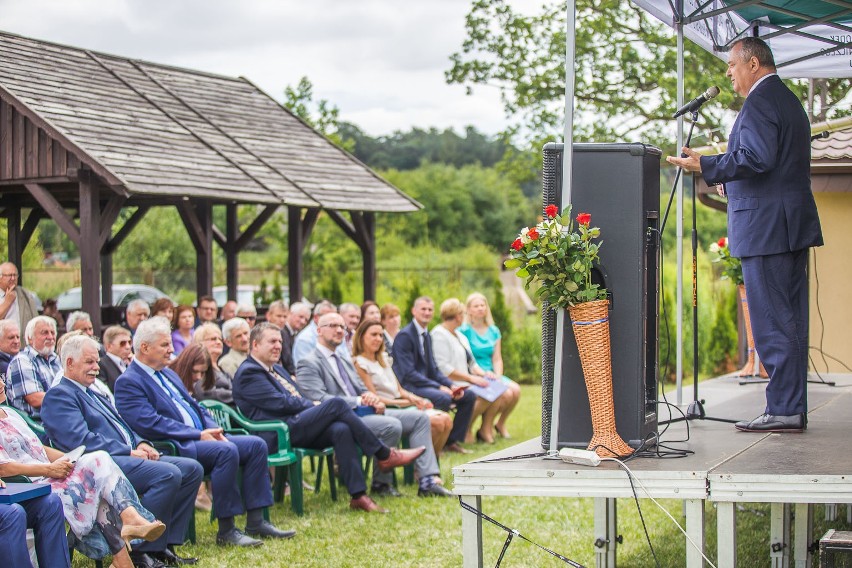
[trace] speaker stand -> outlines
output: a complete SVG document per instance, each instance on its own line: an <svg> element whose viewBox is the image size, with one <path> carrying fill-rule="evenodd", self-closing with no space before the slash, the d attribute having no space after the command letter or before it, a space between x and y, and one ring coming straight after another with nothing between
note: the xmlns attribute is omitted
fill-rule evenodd
<svg viewBox="0 0 852 568"><path fill-rule="evenodd" d="M684 416L658 422L660 426L686 420L705 420L728 423L735 423L739 420L707 416L704 407L704 401L699 399L698 386L699 369L698 364L699 359L698 332L698 293L697 254L698 240L696 202L696 191L695 184L693 181L691 194L692 210L691 251L692 255L692 305L693 327L692 333L693 347L693 400L689 405ZM660 231L661 239L663 234L670 209L683 168L679 167L673 184ZM695 110L691 114L692 119L685 146L689 148L695 125L699 117L699 111ZM659 253L662 254L662 246Z"/></svg>

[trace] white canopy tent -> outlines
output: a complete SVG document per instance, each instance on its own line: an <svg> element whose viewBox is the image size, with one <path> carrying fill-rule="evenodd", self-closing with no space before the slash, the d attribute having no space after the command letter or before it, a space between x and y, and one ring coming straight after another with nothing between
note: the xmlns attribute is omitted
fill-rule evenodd
<svg viewBox="0 0 852 568"><path fill-rule="evenodd" d="M684 38L688 39L724 60L732 44L739 38L753 36L763 37L772 48L780 76L787 78L839 78L852 77L852 0L709 0L701 2L694 0L632 0L635 4L675 30L677 35L678 108L684 105ZM562 209L571 204L572 162L573 122L574 105L576 1L567 0L565 120L564 137ZM678 193L676 223L678 280L677 285L676 329L677 345L676 353L677 403L682 404L683 350L683 323L682 318L683 296L683 180L681 176ZM557 443L560 393L560 381L554 379L549 447L552 453L559 451ZM684 116L678 118L677 147L682 147L684 138ZM558 377L562 362L561 352L557 348L554 359L554 377ZM564 312L557 313L557 333L561 334L564 327ZM562 338L557 336L557 346Z"/></svg>

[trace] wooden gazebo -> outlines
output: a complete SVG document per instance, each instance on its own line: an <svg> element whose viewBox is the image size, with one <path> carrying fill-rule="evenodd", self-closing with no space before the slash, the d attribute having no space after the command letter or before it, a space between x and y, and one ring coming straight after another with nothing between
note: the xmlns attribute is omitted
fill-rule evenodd
<svg viewBox="0 0 852 568"><path fill-rule="evenodd" d="M300 120L245 78L233 78L103 54L0 32L0 208L8 223L8 258L20 267L22 254L41 218L50 217L80 249L83 308L100 324L101 303L111 304L112 253L153 206L176 206L197 253L197 293L209 294L213 285L212 242L217 242L226 252L229 297L237 290L237 255L281 205L288 207L289 288L291 298L302 298L302 252L321 209L362 249L365 299L375 297L375 212L411 212L421 206ZM237 204L258 204L260 213L241 234L237 222ZM212 223L212 207L225 206L227 222L223 230ZM112 227L124 207L136 207L134 214L115 232Z"/></svg>

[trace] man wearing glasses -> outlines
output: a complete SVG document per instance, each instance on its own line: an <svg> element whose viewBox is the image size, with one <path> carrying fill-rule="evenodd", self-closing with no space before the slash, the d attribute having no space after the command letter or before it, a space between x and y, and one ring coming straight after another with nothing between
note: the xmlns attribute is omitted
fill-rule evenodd
<svg viewBox="0 0 852 568"><path fill-rule="evenodd" d="M0 319L12 319L19 322L19 328L23 330L31 319L38 315L38 310L31 294L18 284L18 269L12 262L0 263Z"/></svg>
<svg viewBox="0 0 852 568"><path fill-rule="evenodd" d="M105 330L102 338L106 356L100 358L99 378L108 385L110 390L114 391L115 381L126 369L132 360L132 347L131 336L127 329L119 326L111 326Z"/></svg>

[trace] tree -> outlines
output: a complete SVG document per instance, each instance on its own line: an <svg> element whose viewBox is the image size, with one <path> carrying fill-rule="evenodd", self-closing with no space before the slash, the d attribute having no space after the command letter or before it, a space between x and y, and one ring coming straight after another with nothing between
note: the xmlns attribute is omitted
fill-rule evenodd
<svg viewBox="0 0 852 568"><path fill-rule="evenodd" d="M284 106L335 144L348 151L352 151L352 143L345 140L340 136L339 131L340 124L338 107L329 103L325 98L314 102L313 97L313 85L307 77L302 77L296 87L286 86Z"/></svg>
<svg viewBox="0 0 852 568"><path fill-rule="evenodd" d="M676 55L674 34L640 8L624 0L578 0L576 7L575 139L605 141L641 140L671 147L675 123L669 116L676 108ZM524 15L511 8L506 0L475 0L466 20L467 37L460 51L451 56L452 67L446 72L447 82L466 85L469 93L479 84L500 88L507 116L517 116L525 136L531 140L558 134L563 120L566 2L550 0L537 15ZM685 44L685 57L690 66L685 78L686 96L704 91L709 84L727 85L724 62L689 41ZM723 89L717 104L704 107L699 133L704 137L699 143L724 140L728 134L720 126L725 109L737 110L743 102L728 89ZM822 107L826 109L844 97L849 89L849 80L827 82Z"/></svg>

